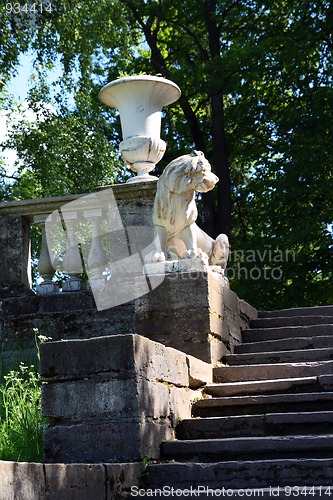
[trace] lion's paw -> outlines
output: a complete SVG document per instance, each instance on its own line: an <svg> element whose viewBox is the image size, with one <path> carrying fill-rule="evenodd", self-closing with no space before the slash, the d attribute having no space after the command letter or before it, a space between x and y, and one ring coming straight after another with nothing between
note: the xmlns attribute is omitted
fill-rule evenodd
<svg viewBox="0 0 333 500"><path fill-rule="evenodd" d="M145 262L148 263L152 263L165 262L166 260L166 258L164 252L152 252L145 257Z"/></svg>
<svg viewBox="0 0 333 500"><path fill-rule="evenodd" d="M215 265L210 265L211 272L212 271L216 273L221 274L223 276L225 275L225 271L224 270L221 266Z"/></svg>
<svg viewBox="0 0 333 500"><path fill-rule="evenodd" d="M199 248L195 249L191 248L193 249L189 249L186 253L185 258L192 259L201 259L208 260L208 255Z"/></svg>

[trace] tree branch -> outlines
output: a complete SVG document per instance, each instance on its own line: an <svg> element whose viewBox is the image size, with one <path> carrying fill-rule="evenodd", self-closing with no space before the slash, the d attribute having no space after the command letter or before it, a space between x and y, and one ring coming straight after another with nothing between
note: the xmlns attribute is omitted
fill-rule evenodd
<svg viewBox="0 0 333 500"><path fill-rule="evenodd" d="M122 0L122 2L130 8L134 15L137 21L141 27L151 51L151 62L155 70L165 78L172 79L171 74L168 68L165 60L157 44L157 35L156 30L152 33L140 16L138 11L131 0ZM191 129L193 140L194 138L195 147L205 153L206 149L204 137L198 121L197 117L184 93L183 93L179 101L180 104Z"/></svg>
<svg viewBox="0 0 333 500"><path fill-rule="evenodd" d="M239 4L240 4L240 0L235 0L229 7L225 9L222 15L222 21L218 24L217 28L218 28L219 33L221 33L221 30L224 22L227 16L232 9Z"/></svg>
<svg viewBox="0 0 333 500"><path fill-rule="evenodd" d="M204 60L209 60L209 55L208 51L204 48L200 41L199 37L191 30L185 25L181 24L180 24L174 21L170 21L170 24L173 24L175 27L183 29L186 33L190 36L197 46L201 55L201 59Z"/></svg>
<svg viewBox="0 0 333 500"><path fill-rule="evenodd" d="M197 113L203 105L208 104L210 101L210 96L207 97L207 98L200 100L195 108L194 112Z"/></svg>
<svg viewBox="0 0 333 500"><path fill-rule="evenodd" d="M11 179L17 181L19 181L23 178L13 175L11 175L3 174L3 177L7 179Z"/></svg>
<svg viewBox="0 0 333 500"><path fill-rule="evenodd" d="M137 9L133 2L130 0L121 0L121 2L127 6L132 12L136 20L143 30L147 27L146 26L142 18L139 14Z"/></svg>

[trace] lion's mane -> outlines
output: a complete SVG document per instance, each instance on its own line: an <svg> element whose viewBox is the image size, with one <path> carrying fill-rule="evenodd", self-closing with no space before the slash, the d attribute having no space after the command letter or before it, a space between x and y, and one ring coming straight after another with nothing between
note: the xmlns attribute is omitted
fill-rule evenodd
<svg viewBox="0 0 333 500"><path fill-rule="evenodd" d="M194 153L182 156L169 163L157 183L157 191L154 204L153 215L153 221L156 226L160 226L166 229L170 235L177 235L186 227L196 221L198 213L195 201L195 180L199 184L203 179L209 165L201 152L195 152Z"/></svg>

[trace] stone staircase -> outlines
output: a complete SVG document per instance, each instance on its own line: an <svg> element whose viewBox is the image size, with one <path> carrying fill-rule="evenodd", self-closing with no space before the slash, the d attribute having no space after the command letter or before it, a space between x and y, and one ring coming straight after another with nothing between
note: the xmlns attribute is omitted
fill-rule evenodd
<svg viewBox="0 0 333 500"><path fill-rule="evenodd" d="M204 397L193 405L192 418L179 423L176 440L162 443L162 462L149 465L146 487L153 488L169 485L182 489L203 486L214 489L262 488L267 498L272 496L270 487L280 487L282 497L283 488L301 486L314 487L312 498L333 494L333 306L291 309L259 313L259 318L251 322L251 329L243 331L243 343L235 348L235 353L224 357L221 366L214 368L214 383L205 387ZM203 494L199 498L209 498Z"/></svg>

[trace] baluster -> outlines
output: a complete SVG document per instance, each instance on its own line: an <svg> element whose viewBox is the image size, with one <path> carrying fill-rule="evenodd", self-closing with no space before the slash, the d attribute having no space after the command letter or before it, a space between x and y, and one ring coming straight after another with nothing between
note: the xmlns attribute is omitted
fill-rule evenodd
<svg viewBox="0 0 333 500"><path fill-rule="evenodd" d="M77 213L74 211L68 211L62 210L62 216L66 226L67 234L67 240L66 249L63 261L63 269L70 277L64 281L62 288L63 292L69 292L80 291L84 289L84 285L82 281L77 275L83 272L80 250L76 238L76 228L78 220Z"/></svg>
<svg viewBox="0 0 333 500"><path fill-rule="evenodd" d="M108 259L106 253L103 248L101 238L101 224L103 221L103 210L99 207L94 209L84 210L84 219L90 220L92 233L90 250L88 256L88 272L90 285L93 290L99 289L103 289L105 284L105 276L102 275L108 263Z"/></svg>
<svg viewBox="0 0 333 500"><path fill-rule="evenodd" d="M38 263L38 273L42 276L43 280L36 288L37 293L42 295L45 294L50 294L58 292L59 288L56 284L52 279L55 273L55 270L52 264L46 235L46 231L45 222L48 216L46 215L38 215L34 217L34 221L37 226L41 229L42 233L42 237L41 250Z"/></svg>

